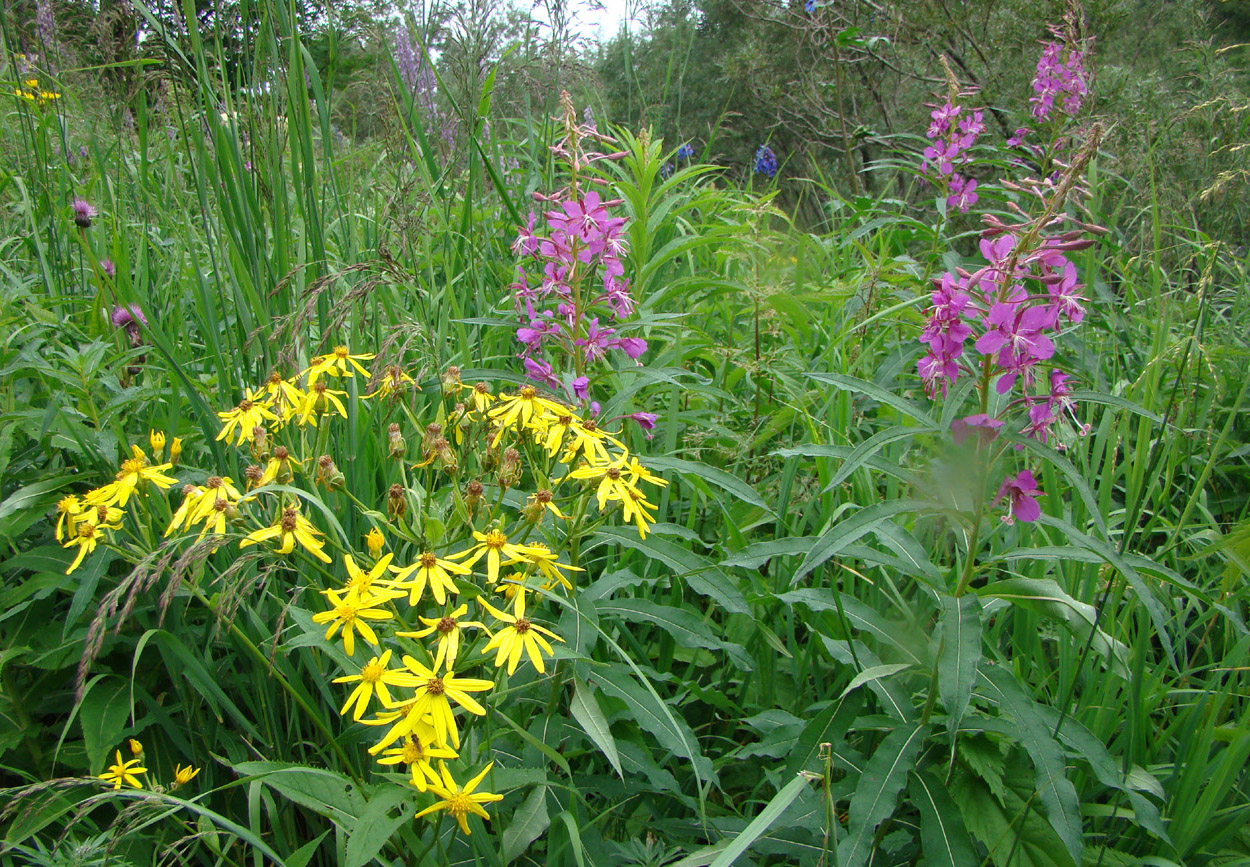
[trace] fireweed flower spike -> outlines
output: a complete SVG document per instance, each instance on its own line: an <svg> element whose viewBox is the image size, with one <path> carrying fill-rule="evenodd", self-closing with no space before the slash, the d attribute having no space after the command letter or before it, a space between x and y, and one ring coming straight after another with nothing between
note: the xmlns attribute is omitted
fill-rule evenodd
<svg viewBox="0 0 1250 867"><path fill-rule="evenodd" d="M109 767L107 771L99 775L99 778L111 783L114 790L120 790L125 784L137 788L143 788L142 784L137 775L146 773L147 769L141 766L141 761L138 757L123 761L121 750L116 750L116 763Z"/></svg>
<svg viewBox="0 0 1250 867"><path fill-rule="evenodd" d="M438 811L445 811L455 818L461 830L467 835L471 833L467 823L467 815L471 813L489 821L490 817L482 805L503 800L503 795L475 791L492 768L493 762L487 765L484 769L461 788L456 784L444 762L440 759L441 785L431 784L430 790L442 800L416 814L416 818L428 815Z"/></svg>

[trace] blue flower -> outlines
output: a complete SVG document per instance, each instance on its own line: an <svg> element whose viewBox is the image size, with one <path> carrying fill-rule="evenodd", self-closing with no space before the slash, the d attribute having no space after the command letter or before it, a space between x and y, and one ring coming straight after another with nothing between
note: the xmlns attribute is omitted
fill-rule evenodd
<svg viewBox="0 0 1250 867"><path fill-rule="evenodd" d="M757 174L761 174L769 178L775 177L778 167L777 157L771 148L766 145L761 145L756 152L753 171Z"/></svg>
<svg viewBox="0 0 1250 867"><path fill-rule="evenodd" d="M673 164L671 162L667 162L660 167L660 174L662 179L667 179L672 175L674 168Z"/></svg>
<svg viewBox="0 0 1250 867"><path fill-rule="evenodd" d="M804 6L805 10L808 14L812 14L816 10L817 6L816 0L805 0Z"/></svg>
<svg viewBox="0 0 1250 867"><path fill-rule="evenodd" d="M688 143L684 143L677 148L675 156L680 160L688 160L694 157L694 151L692 146Z"/></svg>

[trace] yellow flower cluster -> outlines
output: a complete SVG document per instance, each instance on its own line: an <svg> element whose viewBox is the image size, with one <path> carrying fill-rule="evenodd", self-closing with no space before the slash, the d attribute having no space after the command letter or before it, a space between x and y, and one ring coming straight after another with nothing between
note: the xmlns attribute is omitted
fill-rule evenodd
<svg viewBox="0 0 1250 867"><path fill-rule="evenodd" d="M22 81L20 86L11 91L13 95L23 99L39 107L43 107L60 98L61 94L57 92L47 90L42 88L37 78L30 78Z"/></svg>
<svg viewBox="0 0 1250 867"><path fill-rule="evenodd" d="M114 764L103 773L99 774L98 778L111 784L113 790L119 790L126 786L134 788L144 788L140 775L148 774L148 769L142 766L144 758L144 746L132 737L128 742L132 758L123 761L121 750L115 751L116 759ZM200 769L189 766L175 765L175 778L168 788L173 791L188 784L200 773Z"/></svg>

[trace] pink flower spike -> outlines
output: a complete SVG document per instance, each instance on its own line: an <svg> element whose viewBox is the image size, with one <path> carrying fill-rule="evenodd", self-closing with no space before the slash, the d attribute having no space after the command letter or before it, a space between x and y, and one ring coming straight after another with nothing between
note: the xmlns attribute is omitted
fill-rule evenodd
<svg viewBox="0 0 1250 867"><path fill-rule="evenodd" d="M1034 522L1041 516L1041 510L1036 498L1044 493L1037 488L1036 480L1030 471L1024 469L1014 478L1009 476L1005 478L991 506L996 507L1003 499L1008 499L1008 512L1003 518L1004 523L1011 523L1016 518L1024 522Z"/></svg>

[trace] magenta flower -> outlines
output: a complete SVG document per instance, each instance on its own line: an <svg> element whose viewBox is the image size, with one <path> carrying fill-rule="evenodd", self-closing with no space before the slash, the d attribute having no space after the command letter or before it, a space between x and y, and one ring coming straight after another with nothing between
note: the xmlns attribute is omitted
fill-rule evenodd
<svg viewBox="0 0 1250 867"><path fill-rule="evenodd" d="M556 377L550 364L541 359L536 359L528 356L523 359L525 374L528 378L553 390L558 389L561 385L560 380Z"/></svg>
<svg viewBox="0 0 1250 867"><path fill-rule="evenodd" d="M954 174L951 179L949 187L949 193L946 202L948 208L958 208L961 213L967 213L972 206L978 201L979 197L975 190L979 183L974 179L969 179L959 174Z"/></svg>
<svg viewBox="0 0 1250 867"><path fill-rule="evenodd" d="M73 219L76 225L83 229L91 228L92 220L97 214L96 209L84 199L80 197L75 197L72 202Z"/></svg>
<svg viewBox="0 0 1250 867"><path fill-rule="evenodd" d="M115 277L116 271L115 265L111 259L106 258L101 261L101 267L106 276L111 279Z"/></svg>
<svg viewBox="0 0 1250 867"><path fill-rule="evenodd" d="M1034 522L1041 516L1041 510L1036 498L1044 493L1037 488L1036 480L1030 471L1024 469L1014 478L1009 476L1005 478L990 507L995 508L1004 499L1008 499L1008 512L1003 518L1004 523L1010 523L1016 518L1024 522Z"/></svg>
<svg viewBox="0 0 1250 867"><path fill-rule="evenodd" d="M118 306L113 308L110 319L115 328L123 328L133 346L139 346L142 342L140 334L140 325L146 326L148 323L141 309L136 305L128 305L124 307Z"/></svg>

